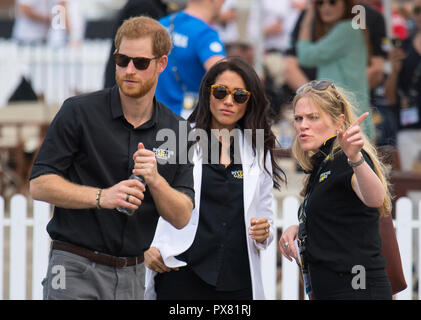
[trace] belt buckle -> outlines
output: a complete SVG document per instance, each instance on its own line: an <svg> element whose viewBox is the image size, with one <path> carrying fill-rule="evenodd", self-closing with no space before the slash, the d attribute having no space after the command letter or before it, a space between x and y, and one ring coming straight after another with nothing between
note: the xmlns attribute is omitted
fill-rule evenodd
<svg viewBox="0 0 421 320"><path fill-rule="evenodd" d="M128 263L128 259L125 257L116 257L116 262L115 267L118 268L123 268L127 267Z"/></svg>

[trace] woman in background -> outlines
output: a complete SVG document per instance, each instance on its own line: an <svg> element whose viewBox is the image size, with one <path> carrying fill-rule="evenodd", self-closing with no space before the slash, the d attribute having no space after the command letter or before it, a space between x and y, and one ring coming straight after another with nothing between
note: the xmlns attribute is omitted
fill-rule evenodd
<svg viewBox="0 0 421 320"><path fill-rule="evenodd" d="M355 105L359 114L369 111L369 85L366 70L369 59L368 36L364 26L358 25L363 19L354 19L359 12L352 13L353 8L358 4L353 0L313 0L308 8L300 26L299 39L297 43L297 55L301 66L317 68L317 80L332 80L336 85L354 93L356 98ZM374 139L374 125L370 114L363 124L363 131L369 139ZM315 41L311 42L312 27L315 19Z"/></svg>

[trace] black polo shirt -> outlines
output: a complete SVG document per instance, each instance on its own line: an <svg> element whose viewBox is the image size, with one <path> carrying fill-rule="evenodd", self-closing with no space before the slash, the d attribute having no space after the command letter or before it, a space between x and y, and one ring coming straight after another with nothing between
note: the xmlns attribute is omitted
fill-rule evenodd
<svg viewBox="0 0 421 320"><path fill-rule="evenodd" d="M138 143L142 142L146 149L155 151L158 160L165 158L171 161L171 157L176 157L176 164L165 164L158 162L158 173L165 178L172 187L188 195L194 203L192 164L178 164L178 154L191 146L189 144L184 147L185 141L178 141L175 150L159 148L164 142L155 140L159 129L172 129L178 137L180 122L185 121L155 99L153 115L149 121L137 128L127 122L123 114L118 86L104 90L67 99L52 122L33 166L30 179L46 174L57 174L74 183L99 188L108 188L129 177L134 165L132 156L137 149ZM136 256L148 249L153 238L159 214L148 188L146 188L145 197L139 209L131 217L116 210L106 210L88 209L80 210L55 207L53 218L46 227L52 239L64 241L93 250L117 256Z"/></svg>
<svg viewBox="0 0 421 320"><path fill-rule="evenodd" d="M310 180L313 186L311 191L306 209L307 216L306 225L308 235L307 242L307 250L309 263L321 264L335 271L350 273L354 265L363 265L367 270L385 268L385 261L381 253L382 244L379 232L379 213L377 209L368 207L358 198L351 185L351 179L354 173L352 168L348 165L346 155L340 151L336 153L334 159L323 164L324 154L329 154L331 145L332 139L321 150L325 152L321 158L320 153L315 155L313 159L318 157ZM365 159L372 169L372 162L365 151L362 151ZM322 166L320 172L318 166Z"/></svg>
<svg viewBox="0 0 421 320"><path fill-rule="evenodd" d="M212 164L210 159L211 149L208 153L209 160L207 164L203 164L202 171L202 177L199 224L193 245L182 257L200 278L209 284L215 286L217 291L230 291L251 288L251 281L244 216L243 187L243 177L242 164L234 164L234 160L226 167L221 164ZM220 148L221 144L217 142L209 148ZM233 146L230 147L231 159L234 159Z"/></svg>
<svg viewBox="0 0 421 320"><path fill-rule="evenodd" d="M397 108L399 112L397 112L397 122L400 129L421 129L421 78L420 74L421 66L421 56L413 46L413 37L412 37L405 40L402 47L405 53L405 58L402 62L402 68L400 72L397 85L398 87L398 99ZM403 100L405 97L409 108L414 107L418 108L418 121L411 124L403 124L400 120L400 111L403 109Z"/></svg>

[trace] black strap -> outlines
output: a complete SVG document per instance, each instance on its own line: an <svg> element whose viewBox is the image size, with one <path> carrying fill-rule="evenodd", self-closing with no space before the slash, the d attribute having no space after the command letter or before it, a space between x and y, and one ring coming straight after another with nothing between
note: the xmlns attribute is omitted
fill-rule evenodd
<svg viewBox="0 0 421 320"><path fill-rule="evenodd" d="M171 56L172 70L176 79L176 80L180 85L184 93L188 92L187 91L187 87L182 80L180 75L178 71L178 68L176 62L175 47L174 34L174 30L175 26L174 22L178 14L179 13L174 13L176 14L171 15L170 20L169 32L171 40L173 44L173 49L171 53Z"/></svg>

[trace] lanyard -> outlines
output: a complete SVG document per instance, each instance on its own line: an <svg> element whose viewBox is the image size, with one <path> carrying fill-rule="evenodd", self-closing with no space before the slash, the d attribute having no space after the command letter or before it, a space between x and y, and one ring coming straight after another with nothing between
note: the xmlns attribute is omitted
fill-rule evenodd
<svg viewBox="0 0 421 320"><path fill-rule="evenodd" d="M330 156L326 156L325 158L319 166L319 167L314 177L310 177L309 185L308 186L305 197L302 204L300 206L298 210L299 230L298 236L301 241L304 242L307 236L307 232L305 224L306 224L307 213L306 212L308 201L312 192L317 181L317 178L320 174L325 164L328 160Z"/></svg>
<svg viewBox="0 0 421 320"><path fill-rule="evenodd" d="M176 16L177 18L178 13L176 13L171 16L170 21L169 32L173 45L173 49L171 53L172 69L173 72L177 82L179 83L184 93L188 92L187 91L187 87L182 80L178 71L178 68L176 64L175 50L174 31L174 23Z"/></svg>

